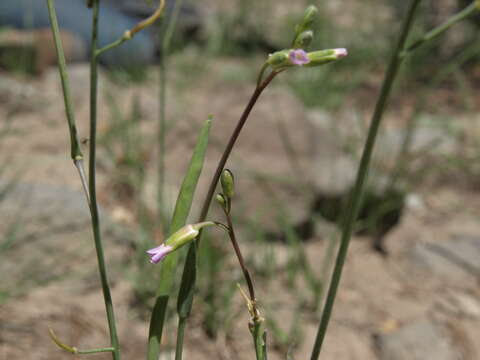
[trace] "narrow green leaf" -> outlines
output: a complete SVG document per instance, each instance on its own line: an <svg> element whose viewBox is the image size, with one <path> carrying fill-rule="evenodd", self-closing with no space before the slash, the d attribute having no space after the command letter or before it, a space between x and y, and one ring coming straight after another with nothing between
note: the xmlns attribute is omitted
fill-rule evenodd
<svg viewBox="0 0 480 360"><path fill-rule="evenodd" d="M171 234L185 225L190 211L196 187L202 170L208 143L212 118L209 118L203 127L199 136L185 177L180 190L172 219L169 233ZM178 260L178 252L174 252L165 258L161 265L159 286L157 290L157 297L150 324L147 357L148 360L158 360L161 338L166 317L165 316L175 274L175 270Z"/></svg>
<svg viewBox="0 0 480 360"><path fill-rule="evenodd" d="M189 168L182 184L181 189L176 204L170 228L170 234L178 230L185 225L192 203L194 194L203 166L205 156L208 144L210 128L212 119L210 117L206 122L202 129L197 141L192 158L190 162Z"/></svg>
<svg viewBox="0 0 480 360"><path fill-rule="evenodd" d="M152 360L159 358L161 338L163 329L163 325L165 321L166 315L166 310L168 302L168 296L158 296L155 303L152 314L150 323L148 344L147 359Z"/></svg>

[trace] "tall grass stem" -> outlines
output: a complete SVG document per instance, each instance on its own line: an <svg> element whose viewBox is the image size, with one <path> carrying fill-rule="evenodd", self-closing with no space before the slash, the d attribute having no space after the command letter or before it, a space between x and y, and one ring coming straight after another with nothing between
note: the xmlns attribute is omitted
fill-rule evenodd
<svg viewBox="0 0 480 360"><path fill-rule="evenodd" d="M404 48L419 6L422 0L412 0L406 17L402 26L400 37L392 55L383 83L371 122L367 138L360 163L354 188L344 219L341 241L325 304L316 337L311 356L311 360L317 360L319 357L332 312L346 257L353 229L358 213L374 147L377 135L383 116L395 79L402 61L400 55Z"/></svg>
<svg viewBox="0 0 480 360"><path fill-rule="evenodd" d="M47 0L48 12L55 45L59 71L61 82L66 114L69 130L71 145L71 156L72 160L79 160L83 159L83 156L78 138L78 132L76 126L75 116L73 103L71 99L71 92L69 84L69 79L66 67L66 61L62 44L61 39L57 16L56 13L54 0Z"/></svg>
<svg viewBox="0 0 480 360"><path fill-rule="evenodd" d="M159 120L157 136L158 146L158 165L157 200L157 217L165 233L169 231L166 227L167 223L163 211L165 204L164 194L165 190L165 149L167 126L166 116L167 80L167 63L171 47L171 43L176 26L183 0L177 0L174 5L172 17L167 24L161 39L161 50L159 62Z"/></svg>
<svg viewBox="0 0 480 360"><path fill-rule="evenodd" d="M90 81L90 137L89 142L90 146L89 157L89 180L90 208L93 232L97 257L99 272L106 310L108 324L111 342L113 349L112 355L114 360L120 360L120 351L115 319L112 299L108 280L101 234L99 213L96 192L96 147L97 125L98 79L98 56L97 49L99 10L99 0L93 0L93 7L92 31L91 46Z"/></svg>
<svg viewBox="0 0 480 360"><path fill-rule="evenodd" d="M62 91L67 121L69 129L71 151L71 157L79 174L83 189L90 207L90 199L87 182L85 174L83 159L83 155L78 137L78 131L76 125L74 107L71 98L71 92L69 84L69 80L64 52L56 13L54 0L47 0L47 4L48 10L52 33L55 45L59 72L62 86Z"/></svg>
<svg viewBox="0 0 480 360"><path fill-rule="evenodd" d="M437 38L452 27L452 26L461 21L464 20L476 12L480 10L478 6L475 1L458 13L452 16L448 19L442 24L423 35L422 37L410 45L402 52L402 56L405 56L412 52L425 43Z"/></svg>

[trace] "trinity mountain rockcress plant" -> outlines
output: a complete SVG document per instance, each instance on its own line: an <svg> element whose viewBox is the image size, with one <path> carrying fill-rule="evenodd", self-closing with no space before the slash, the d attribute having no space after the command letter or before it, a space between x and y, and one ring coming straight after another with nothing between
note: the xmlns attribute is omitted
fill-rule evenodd
<svg viewBox="0 0 480 360"><path fill-rule="evenodd" d="M182 228L169 237L164 244L147 251L151 262L156 262L166 257L170 253L191 241L185 264L180 291L178 308L183 308L185 316L179 310L179 321L177 339L177 359L180 359L183 347L184 327L191 310L196 279L196 245L192 241L201 235L200 231L195 228L214 224L223 228L227 231L247 283L250 297L246 299L251 318L249 328L252 335L257 359L266 359L266 332L263 325L264 321L258 310L252 279L243 259L235 234L230 214L231 204L231 197L233 193L233 176L229 170L223 170L242 129L259 97L264 90L278 74L290 68L307 66L311 67L324 65L347 56L347 49L334 49L306 52L313 38L312 25L318 11L315 6L309 6L306 11L301 23L296 26L291 48L286 49L270 54L262 67L258 76L256 88L228 142L221 158L218 164L203 205L198 223ZM158 296L152 318L150 329L154 329L155 333L150 332L150 338L155 338L156 343L155 347L159 347L158 339L160 339L163 329L163 319L160 327L154 327L155 318L164 318L167 309L166 304L162 299L170 297L171 289L167 289ZM217 185L221 179L223 194L218 194L216 198L223 208L227 221L227 225L216 222L205 222ZM161 271L161 279L167 282L174 276L173 269L177 259L173 258ZM182 289L189 289L182 292L190 294L181 300ZM153 353L152 359L159 353L156 349Z"/></svg>
<svg viewBox="0 0 480 360"><path fill-rule="evenodd" d="M176 250L190 243L179 293L177 308L179 321L177 334L176 359L182 359L183 341L186 321L190 315L196 279L196 245L193 240L200 237L202 228L215 225L225 230L228 234L248 285L249 297L244 294L251 317L249 327L253 337L257 359L266 359L266 333L263 326L264 321L257 308L253 282L245 263L236 238L230 213L233 194L233 174L224 167L243 127L259 97L264 90L278 74L290 68L308 66L320 66L339 59L347 55L346 49L336 49L306 52L313 38L312 24L317 14L316 6L309 6L306 11L301 23L296 26L291 47L274 53L269 56L260 70L255 89L230 138L217 167L201 210L200 220L194 225L185 225L195 190L202 168L208 141L211 119L207 121L201 132L179 194L169 230L171 234L163 244L147 251L152 264L161 263L160 280L157 291L157 296L151 318L147 350L147 360L158 360L168 301L174 290L172 286L178 254ZM113 360L120 360L120 349L112 300L105 263L96 195L96 145L98 82L98 60L101 55L129 40L138 32L149 26L162 16L166 0L159 0L158 8L151 16L125 32L115 42L99 47L98 43L100 0L88 0L85 5L92 8L92 26L91 53L89 165L88 180L83 167L83 156L79 143L63 48L60 38L58 21L56 15L54 0L46 0L56 47L71 143L71 157L79 173L91 214L94 239L109 328L111 346L96 349L82 350L63 344L51 329L50 333L53 340L60 348L75 354L87 354L101 352L111 352ZM227 224L205 221L218 181L221 180L223 192L216 197L224 212ZM165 44L169 42L174 24L170 25L164 40ZM161 105L165 106L164 101L159 101Z"/></svg>
<svg viewBox="0 0 480 360"><path fill-rule="evenodd" d="M169 298L174 294L173 281L177 272L178 250L185 245L189 245L178 295L177 307L178 323L175 359L181 360L186 322L191 312L197 275L197 248L204 227L216 226L227 232L248 287L248 296L239 288L246 301L250 317L248 326L252 336L257 360L267 360L267 334L264 325L265 321L260 314L252 278L245 264L235 232L231 214L234 191L234 176L225 166L234 146L253 108L264 90L278 74L292 68L314 67L330 63L346 56L348 51L342 48L307 52L314 35L312 25L317 15L316 6L308 6L302 20L295 28L293 40L290 47L270 54L260 69L255 89L227 143L212 179L197 222L193 224L186 224L197 184L200 177L208 143L211 119L207 120L201 131L179 193L168 232L167 240L162 244L147 251L151 263L160 265L159 279L154 308L151 316L147 348L147 360L158 360ZM71 144L71 157L79 173L91 214L92 227L110 335L110 346L96 349L82 350L63 344L51 329L50 334L54 342L61 348L73 354L89 354L110 351L114 360L119 360L121 353L104 256L96 196L96 150L98 61L101 54L123 43L161 17L166 0L159 0L158 8L153 15L119 37L117 41L102 47L98 46L100 0L88 0L85 4L92 8L92 30L91 55L89 164L88 181L83 167L83 155L79 144L65 61L54 4L54 0L46 0L48 7L57 54ZM412 0L401 31L397 45L393 52L372 119L361 160L354 189L344 217L342 238L311 357L312 360L318 359L331 314L364 187L377 134L393 84L403 59L422 44L439 36L453 25L478 11L480 7L480 0L474 2L460 13L453 16L443 24L429 32L411 45L407 45L408 36L421 0ZM223 211L226 222L206 221L210 205L214 197ZM223 190L215 196L219 180ZM172 31L167 32L166 38L170 36Z"/></svg>

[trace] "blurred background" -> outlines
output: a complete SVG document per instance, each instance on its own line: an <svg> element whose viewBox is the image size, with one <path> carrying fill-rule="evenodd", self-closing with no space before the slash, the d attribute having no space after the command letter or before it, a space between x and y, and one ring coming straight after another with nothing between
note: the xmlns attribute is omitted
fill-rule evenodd
<svg viewBox="0 0 480 360"><path fill-rule="evenodd" d="M163 240L163 223L169 219L200 128L210 113L214 116L210 146L191 217L196 218L207 187L224 146L254 88L257 74L268 53L291 46L294 27L308 4L319 7L313 49L346 47L350 55L341 61L320 68L294 69L278 76L257 104L228 165L236 177L236 196L233 209L239 240L257 285L260 307L267 322L272 359L309 358L338 241L340 216L353 183L370 120L389 57L409 2L390 0L299 1L275 0L199 1L183 1L171 47L162 52L162 35L174 9L174 1L167 1L166 16L158 24L101 58L99 109L98 188L104 240L124 359L143 358L159 268L148 263L144 251ZM391 98L378 141L366 193L322 357L339 360L472 360L480 358L480 225L477 218L480 211L480 70L479 15L458 24L441 38L420 48L405 62ZM0 1L0 313L0 359L63 359L68 356L56 348L47 335L51 326L64 342L84 349L107 345L108 335L91 231L89 213L71 160L63 100L45 2L36 0L4 0ZM254 353L247 327L248 313L235 284L244 282L227 238L213 230L201 245L199 287L187 333L185 357L191 359L253 359ZM88 154L90 11L83 0L58 0L56 5L66 53L76 115L84 151ZM101 0L100 45L110 43L155 9L156 2L133 0ZM469 4L468 0L424 0L411 37L412 41ZM157 153L161 61L166 68L166 153ZM174 310L165 333L163 359L173 359L176 319ZM165 160L164 200L159 210L157 203L159 157ZM222 220L221 214L213 204L210 219Z"/></svg>

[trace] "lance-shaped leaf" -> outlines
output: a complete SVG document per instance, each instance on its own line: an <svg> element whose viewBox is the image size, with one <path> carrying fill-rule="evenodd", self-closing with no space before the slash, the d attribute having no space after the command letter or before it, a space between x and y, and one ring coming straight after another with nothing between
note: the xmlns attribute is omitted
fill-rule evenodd
<svg viewBox="0 0 480 360"><path fill-rule="evenodd" d="M209 135L211 124L211 118L209 118L203 127L199 136L185 177L182 184L177 200L170 228L171 235L185 225L189 214L197 184L202 170L208 143ZM160 270L160 280L155 304L150 323L148 345L147 360L158 360L159 356L161 338L166 317L166 312L169 299L175 274L175 270L178 260L178 251L169 255L162 263Z"/></svg>

